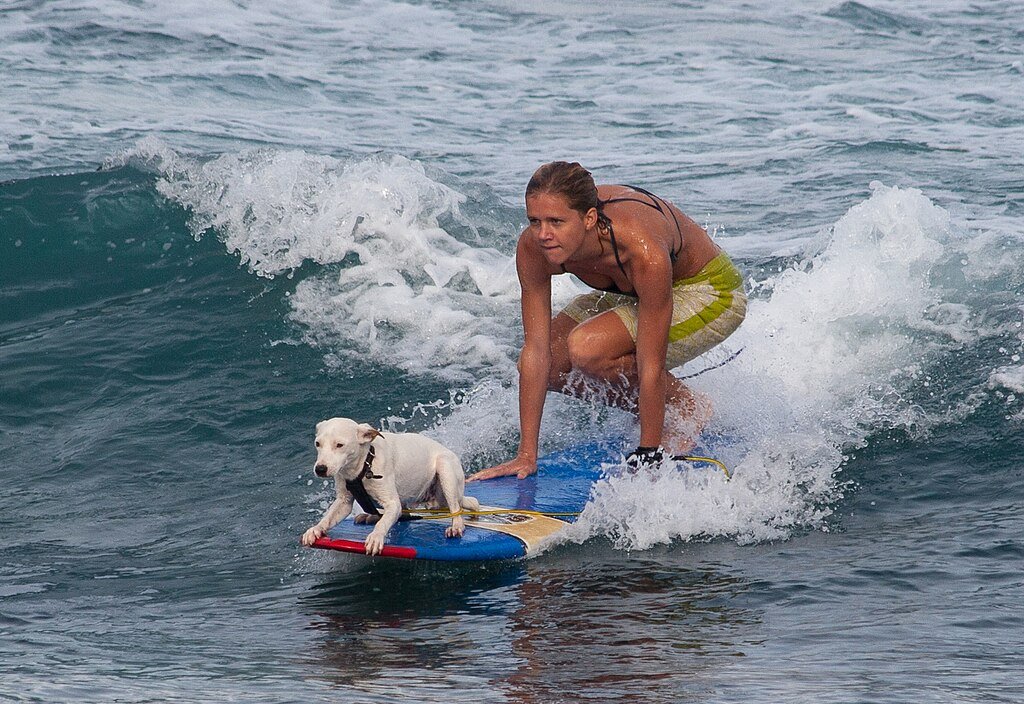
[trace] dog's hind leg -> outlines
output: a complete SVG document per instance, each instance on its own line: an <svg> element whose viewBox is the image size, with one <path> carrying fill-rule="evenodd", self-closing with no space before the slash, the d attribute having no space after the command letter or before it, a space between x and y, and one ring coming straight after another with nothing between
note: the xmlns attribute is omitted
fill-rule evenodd
<svg viewBox="0 0 1024 704"><path fill-rule="evenodd" d="M443 497L443 493L436 473L434 478L422 499L422 503L424 508L432 510L440 509L446 506Z"/></svg>
<svg viewBox="0 0 1024 704"><path fill-rule="evenodd" d="M478 510L480 505L475 498L464 496L464 488L465 482L464 473L460 462L453 452L437 457L437 478L449 512L456 514L460 514L463 509ZM464 532L465 522L462 515L454 515L451 526L446 530L446 537L461 537Z"/></svg>

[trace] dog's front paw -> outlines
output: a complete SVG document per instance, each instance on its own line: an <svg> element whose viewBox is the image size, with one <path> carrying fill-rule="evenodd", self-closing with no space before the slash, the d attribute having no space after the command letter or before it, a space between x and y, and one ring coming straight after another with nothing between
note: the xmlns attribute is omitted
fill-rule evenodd
<svg viewBox="0 0 1024 704"><path fill-rule="evenodd" d="M366 554L372 556L380 554L383 548L385 541L385 536L376 531L372 531L365 541L364 544Z"/></svg>
<svg viewBox="0 0 1024 704"><path fill-rule="evenodd" d="M310 528L302 535L301 540L302 545L307 546L312 546L314 542L325 534L325 530L318 525L315 525Z"/></svg>
<svg viewBox="0 0 1024 704"><path fill-rule="evenodd" d="M446 537L451 538L461 537L464 533L465 523L462 516L457 516L452 519L452 524L447 528L445 533Z"/></svg>

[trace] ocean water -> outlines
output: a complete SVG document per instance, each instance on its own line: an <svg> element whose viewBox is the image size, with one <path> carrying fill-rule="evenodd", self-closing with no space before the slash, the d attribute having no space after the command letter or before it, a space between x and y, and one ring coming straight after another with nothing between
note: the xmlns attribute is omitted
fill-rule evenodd
<svg viewBox="0 0 1024 704"><path fill-rule="evenodd" d="M291 701L1018 702L1024 700L1024 295L1024 9L1019 2L847 1L760 3L402 2L44 2L16 0L0 8L0 701ZM522 188L537 164L563 157L583 161L601 182L637 183L666 196L711 230L747 275L749 318L725 346L677 371L686 376L737 358L691 380L715 401L714 431L739 439L721 454L736 476L667 473L599 482L584 515L562 543L529 561L440 566L302 550L297 539L330 502L331 488L311 474L313 424L334 414L433 436L459 452L469 472L509 457L517 445L515 361L521 336L512 248L524 220ZM637 430L629 416L552 395L544 418L543 449ZM562 302L582 287L562 276L553 293Z"/></svg>

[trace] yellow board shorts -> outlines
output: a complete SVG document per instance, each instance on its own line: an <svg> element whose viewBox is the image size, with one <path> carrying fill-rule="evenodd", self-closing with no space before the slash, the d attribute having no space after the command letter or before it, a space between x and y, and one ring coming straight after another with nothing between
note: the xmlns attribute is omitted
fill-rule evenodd
<svg viewBox="0 0 1024 704"><path fill-rule="evenodd" d="M742 276L725 252L721 252L694 276L673 281L673 313L668 335L666 369L672 369L706 352L723 341L738 328L746 315L747 298L743 291ZM575 297L561 312L580 323L601 313L612 311L620 317L635 343L637 336L638 300L635 296L601 291L595 291Z"/></svg>

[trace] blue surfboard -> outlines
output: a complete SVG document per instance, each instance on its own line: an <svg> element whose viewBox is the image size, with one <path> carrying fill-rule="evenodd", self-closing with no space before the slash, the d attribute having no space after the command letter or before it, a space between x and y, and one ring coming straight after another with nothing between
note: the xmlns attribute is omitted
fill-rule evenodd
<svg viewBox="0 0 1024 704"><path fill-rule="evenodd" d="M447 561L499 560L521 558L535 553L552 537L574 522L588 501L593 484L603 476L603 466L621 462L623 444L617 441L584 443L561 450L539 459L537 473L523 480L511 476L467 484L466 494L477 498L481 504L480 515L467 518L464 535L459 538L447 538L444 531L450 524L450 518L438 519L413 511L410 518L401 520L389 531L381 556L408 559ZM365 555L364 542L374 526L355 523L351 516L336 525L314 543L313 547ZM710 457L698 448L692 455ZM718 471L714 466L705 471Z"/></svg>

